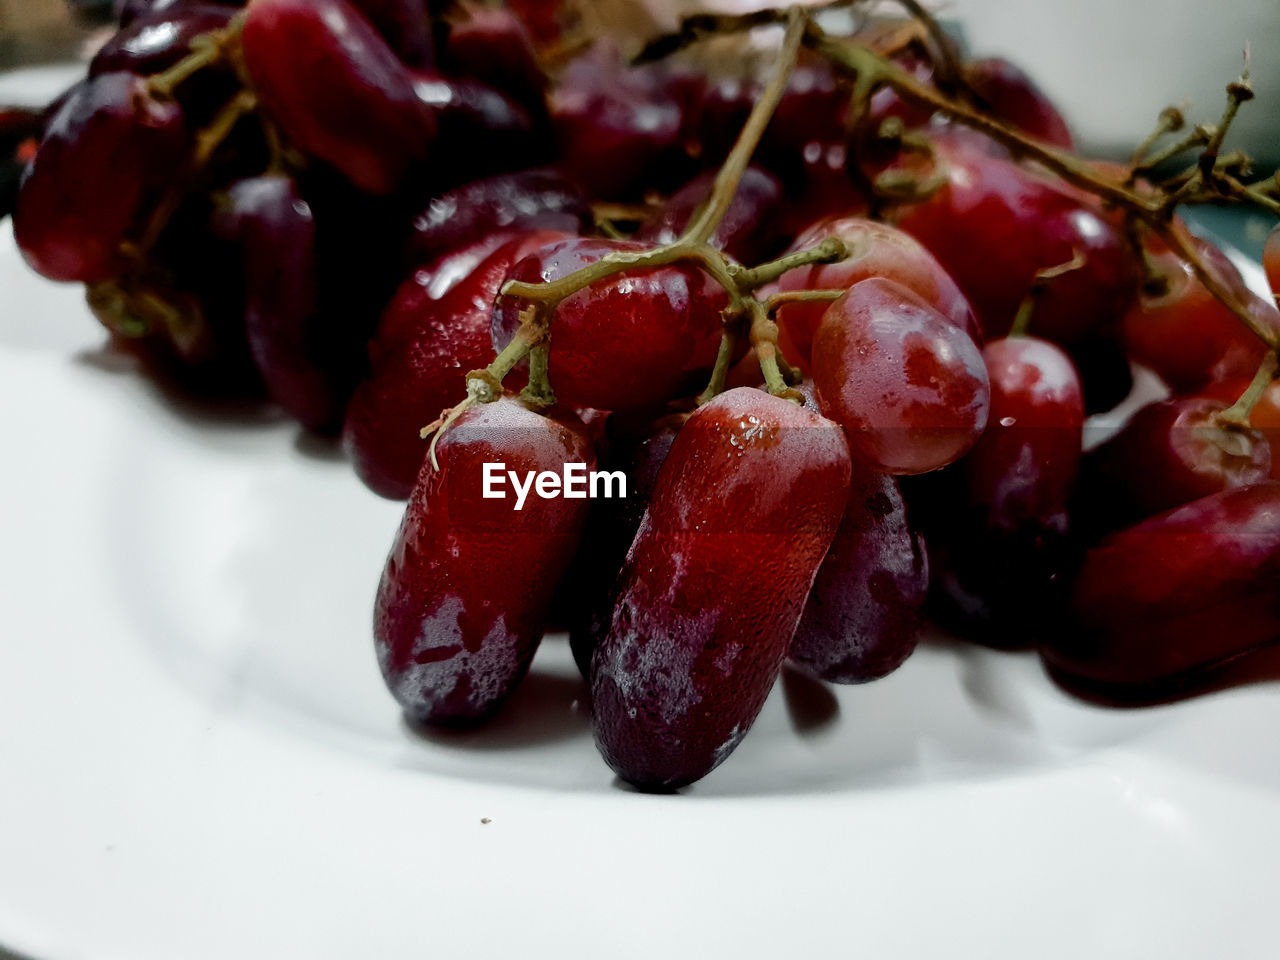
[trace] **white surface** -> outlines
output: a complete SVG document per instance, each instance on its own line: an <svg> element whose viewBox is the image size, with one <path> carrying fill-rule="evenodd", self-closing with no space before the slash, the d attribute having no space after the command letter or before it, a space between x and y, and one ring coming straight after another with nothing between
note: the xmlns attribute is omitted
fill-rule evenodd
<svg viewBox="0 0 1280 960"><path fill-rule="evenodd" d="M839 692L840 717L820 731L798 734L777 691L745 745L718 772L680 797L646 797L620 790L594 752L564 643L550 640L518 701L492 731L428 740L406 731L377 674L369 633L370 600L400 509L365 492L345 465L300 453L293 430L281 422L214 422L164 403L150 386L99 353L102 338L74 290L41 283L20 265L7 232L0 244L0 407L7 415L0 525L0 944L41 959L548 957L980 956L998 958L1275 957L1273 913L1280 863L1280 689L1247 687L1171 707L1123 713L1076 703L1049 684L1032 656L928 645L886 682Z"/></svg>

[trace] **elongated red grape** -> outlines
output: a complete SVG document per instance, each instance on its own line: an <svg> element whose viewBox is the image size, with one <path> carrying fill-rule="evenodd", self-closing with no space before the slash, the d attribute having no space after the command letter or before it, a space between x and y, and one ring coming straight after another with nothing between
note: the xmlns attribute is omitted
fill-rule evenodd
<svg viewBox="0 0 1280 960"><path fill-rule="evenodd" d="M1072 135L1066 121L1048 98L1020 68L1002 58L989 58L968 62L964 69L965 80L995 116L1031 135L1063 150L1071 151L1075 149Z"/></svg>
<svg viewBox="0 0 1280 960"><path fill-rule="evenodd" d="M1223 426L1216 418L1228 405L1224 402L1199 396L1155 402L1139 410L1119 433L1087 456L1081 494L1094 525L1108 531L1215 492L1252 485L1270 477L1272 452L1266 438L1259 431Z"/></svg>
<svg viewBox="0 0 1280 960"><path fill-rule="evenodd" d="M912 236L890 225L857 217L840 217L818 221L800 234L790 248L794 251L808 249L833 236L843 240L850 253L848 258L833 264L818 264L790 271L777 282L777 289L783 291L818 289L847 289L862 280L873 277L891 280L916 294L979 342L981 337L972 308L955 283L933 256ZM807 361L812 349L813 339L828 305L821 303L792 303L780 308L777 315L780 325L785 327L791 340Z"/></svg>
<svg viewBox="0 0 1280 960"><path fill-rule="evenodd" d="M510 479L505 480L502 499L484 498L486 463L502 464L523 483L529 472L562 474L569 463L593 470L596 459L580 422L570 414L542 416L510 397L471 408L440 438L436 451L440 469L425 463L384 571L375 607L374 630L379 663L388 687L412 721L438 725L472 724L494 713L525 674L541 638L552 595L573 554L586 518L588 500L528 495L518 510Z"/></svg>
<svg viewBox="0 0 1280 960"><path fill-rule="evenodd" d="M561 233L539 233L512 239L484 258L470 273L441 297L434 296L430 283L424 286L416 275L401 287L382 319L370 350L370 373L351 397L344 428L344 444L358 475L373 491L391 499L408 498L429 446L420 438L420 430L466 396L465 374L488 365L494 357L489 331L492 304L511 266L531 250L561 238Z"/></svg>
<svg viewBox="0 0 1280 960"><path fill-rule="evenodd" d="M848 446L839 428L813 412L755 389L739 388L721 395L695 412L678 435L662 469L648 511L622 571L611 627L593 662L591 672L595 739L607 763L623 779L645 790L673 790L700 779L725 760L749 730L778 674L816 573L837 528L845 506L850 473Z"/></svg>
<svg viewBox="0 0 1280 960"><path fill-rule="evenodd" d="M939 156L949 175L945 186L925 202L904 207L896 224L921 241L946 269L972 303L986 337L995 338L1007 332L1040 271L1067 265L1079 257L1083 264L1052 279L1038 299L1031 326L1032 333L1061 343L1079 339L1118 320L1135 300L1138 284L1137 262L1120 230L1105 218L1089 198L999 156L988 154L970 141L953 135L936 139Z"/></svg>
<svg viewBox="0 0 1280 960"><path fill-rule="evenodd" d="M1272 451L1271 464L1271 478L1280 480L1280 429L1280 380L1267 387L1251 412L1249 418L1251 426L1265 437ZM1245 392L1251 383L1252 377L1207 384L1198 394L1219 400L1229 405L1234 404Z"/></svg>
<svg viewBox="0 0 1280 960"><path fill-rule="evenodd" d="M366 18L344 0L253 0L243 30L243 54L264 111L280 127L296 148L335 167L360 189L374 195L391 194L412 168L425 160L436 132L431 112L416 96L410 74Z"/></svg>
<svg viewBox="0 0 1280 960"><path fill-rule="evenodd" d="M1069 357L1053 343L1032 337L1013 337L992 341L983 351L991 386L991 411L987 429L970 454L956 468L950 483L944 481L926 507L924 531L945 615L967 636L993 646L1022 646L1034 638L1043 621L1062 608L1064 577L1074 557L1069 503L1081 460L1084 412L1081 381Z"/></svg>
<svg viewBox="0 0 1280 960"><path fill-rule="evenodd" d="M317 301L316 224L312 212L290 177L268 175L237 182L228 192L229 216L234 222L233 230L243 251L246 289L246 330L252 356L272 399L309 430L323 431L335 427L340 420L347 390L332 355L334 345L324 326L333 320L325 315Z"/></svg>
<svg viewBox="0 0 1280 960"><path fill-rule="evenodd" d="M551 326L550 382L563 402L597 409L622 410L658 405L691 390L714 363L721 336L720 312L727 302L722 289L697 268L681 265L631 271L605 280L567 298L559 306ZM648 249L638 242L577 238L556 243L526 258L512 269L509 279L536 282L559 279L613 252ZM493 344L500 351L514 338L525 302L506 296L496 304L493 316Z"/></svg>
<svg viewBox="0 0 1280 960"><path fill-rule="evenodd" d="M1072 605L1078 623L1058 636L1042 650L1048 665L1068 678L1103 688L1105 692L1146 694L1155 689L1169 690L1245 652L1275 643L1280 637L1280 612L1275 599L1280 586L1280 483L1272 482L1217 493L1191 502L1110 536L1088 554L1073 586Z"/></svg>
<svg viewBox="0 0 1280 960"><path fill-rule="evenodd" d="M825 681L840 683L865 683L888 675L900 666L917 646L929 581L928 564L923 546L908 524L905 504L895 479L855 463L843 521L818 572L789 651L790 658Z"/></svg>
<svg viewBox="0 0 1280 960"><path fill-rule="evenodd" d="M777 250L783 197L782 185L776 177L762 168L754 165L745 170L729 209L708 242L745 264L761 263ZM692 180L673 195L654 218L643 225L636 235L636 239L652 243L671 243L681 234L710 194L716 174L708 172Z"/></svg>
<svg viewBox="0 0 1280 960"><path fill-rule="evenodd" d="M406 248L407 259L414 264L421 264L478 241L485 235L503 231L557 230L575 235L591 222L590 201L581 189L557 172L545 168L502 174L468 183L433 199L414 220Z"/></svg>
<svg viewBox="0 0 1280 960"><path fill-rule="evenodd" d="M189 147L183 112L174 101L157 99L148 92L145 80L122 72L100 75L78 86L53 118L21 186L14 217L16 240L29 264L48 279L91 284L112 278L126 266L119 246L143 225L144 217L169 183Z"/></svg>
<svg viewBox="0 0 1280 960"><path fill-rule="evenodd" d="M1152 368L1177 392L1193 391L1212 381L1252 376L1266 351L1265 344L1197 279L1191 266L1158 241L1150 241L1147 251L1157 272L1164 278L1169 288L1163 293L1145 296L1123 317L1122 332L1125 347L1134 359ZM1275 308L1251 292L1230 260L1217 247L1199 238L1188 238L1205 265L1240 302L1245 303L1264 326L1280 329L1280 319Z"/></svg>
<svg viewBox="0 0 1280 960"><path fill-rule="evenodd" d="M855 453L890 474L926 473L956 460L973 446L988 421L989 383L980 352L969 336L917 295L890 280L872 278L858 282L827 309L813 344L813 375L824 413L846 427Z"/></svg>

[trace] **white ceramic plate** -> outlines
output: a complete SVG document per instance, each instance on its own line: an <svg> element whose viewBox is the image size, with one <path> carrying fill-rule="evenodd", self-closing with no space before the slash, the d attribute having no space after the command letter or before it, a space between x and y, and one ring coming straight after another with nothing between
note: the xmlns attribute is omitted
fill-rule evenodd
<svg viewBox="0 0 1280 960"><path fill-rule="evenodd" d="M76 289L42 283L22 266L6 226L0 245L0 406L5 418L0 483L0 945L38 959L292 958L985 956L990 958L1275 957L1272 917L1280 861L1280 688L1258 684L1163 708L1119 712L1075 702L1048 682L1035 658L930 642L893 677L793 713L777 690L744 746L717 772L679 797L645 797L620 788L596 755L566 644L549 639L515 702L490 730L427 738L408 731L381 685L370 644L370 600L401 509L364 491L346 465L275 419L212 413L170 402L109 354Z"/></svg>

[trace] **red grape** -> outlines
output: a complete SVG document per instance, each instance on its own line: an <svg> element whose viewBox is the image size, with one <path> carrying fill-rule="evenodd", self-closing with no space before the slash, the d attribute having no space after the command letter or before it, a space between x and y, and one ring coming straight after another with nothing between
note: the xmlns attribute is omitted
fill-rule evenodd
<svg viewBox="0 0 1280 960"><path fill-rule="evenodd" d="M916 647L929 580L928 566L923 546L908 524L905 504L895 479L857 463L854 467L844 518L816 578L788 654L791 659L824 680L837 683L863 683L878 679L897 669Z"/></svg>
<svg viewBox="0 0 1280 960"><path fill-rule="evenodd" d="M1220 492L1192 502L1110 536L1088 554L1074 584L1071 602L1079 624L1056 637L1042 652L1049 666L1069 679L1098 686L1111 693L1145 694L1155 689L1169 689L1245 652L1275 643L1280 634L1276 595L1280 582L1280 483L1270 481L1253 486Z"/></svg>
<svg viewBox="0 0 1280 960"><path fill-rule="evenodd" d="M1280 455L1276 455L1280 447L1280 381L1276 381L1267 387L1251 412L1249 417L1251 426L1265 437L1272 451L1271 466L1271 479L1280 479ZM1236 403L1251 383L1252 377L1207 384L1198 394L1219 400L1229 405Z"/></svg>
<svg viewBox="0 0 1280 960"><path fill-rule="evenodd" d="M1094 525L1108 531L1215 492L1252 485L1270 477L1272 454L1268 441L1259 431L1223 426L1215 419L1228 405L1224 402L1199 396L1151 403L1137 412L1119 434L1088 454L1080 497Z"/></svg>
<svg viewBox="0 0 1280 960"><path fill-rule="evenodd" d="M501 231L554 230L577 234L591 222L590 201L578 186L552 170L536 169L503 174L468 183L433 199L415 219L406 249L409 262L420 264L479 241L486 235Z"/></svg>
<svg viewBox="0 0 1280 960"><path fill-rule="evenodd" d="M358 475L375 492L391 499L407 499L428 448L419 431L466 395L465 374L488 365L493 357L489 323L493 302L512 265L532 250L561 238L561 233L543 232L511 239L488 255L471 272L440 297L417 275L404 284L386 311L370 349L370 374L359 386L348 405L343 441Z"/></svg>
<svg viewBox="0 0 1280 960"><path fill-rule="evenodd" d="M1030 329L1035 334L1061 343L1076 340L1119 319L1133 302L1138 286L1137 264L1126 240L1088 198L1001 157L988 154L964 139L952 135L935 141L939 156L948 173L947 183L927 201L905 207L896 223L923 243L950 274L973 305L985 336L992 339L1008 332L1039 271L1062 266L1079 256L1084 264L1050 280L1037 302Z"/></svg>
<svg viewBox="0 0 1280 960"><path fill-rule="evenodd" d="M78 86L49 123L43 140L21 186L14 217L16 240L30 266L51 280L92 284L112 278L127 266L119 245L142 226L143 218L171 181L189 146L183 112L176 103L150 95L144 80L123 72L100 75Z"/></svg>
<svg viewBox="0 0 1280 960"><path fill-rule="evenodd" d="M243 54L264 111L300 151L331 164L360 189L375 196L394 193L412 167L425 160L436 133L432 114L416 95L409 72L367 20L345 0L254 0L249 8L243 31Z"/></svg>
<svg viewBox="0 0 1280 960"><path fill-rule="evenodd" d="M675 265L635 270L609 278L562 301L551 324L550 381L562 402L610 411L659 405L696 387L698 378L715 363L722 331L720 312L727 302L723 290L694 266ZM561 278L613 252L647 249L637 242L576 238L558 242L526 258L512 269L508 279L536 282ZM493 309L493 343L499 351L514 338L525 303L513 297L503 297Z"/></svg>
<svg viewBox="0 0 1280 960"><path fill-rule="evenodd" d="M588 500L530 495L517 511L514 498L484 499L484 463L500 463L523 478L528 471L560 473L571 462L594 470L595 456L579 422L568 412L550 418L531 411L516 399L508 397L470 408L438 441L439 470L425 463L388 560L378 592L374 621L377 656L387 685L408 716L415 722L442 725L471 724L491 716L523 677L539 643L555 586L570 562L586 517Z"/></svg>
<svg viewBox="0 0 1280 960"><path fill-rule="evenodd" d="M764 261L777 250L783 197L781 182L763 168L752 165L745 170L729 209L708 242L742 263L755 264ZM669 243L678 238L710 195L716 174L709 171L692 180L672 196L652 220L642 225L635 238L652 244Z"/></svg>
<svg viewBox="0 0 1280 960"><path fill-rule="evenodd" d="M1167 280L1168 291L1155 295L1145 295L1123 318L1122 331L1125 347L1135 360L1153 369L1177 392L1193 391L1212 381L1253 376L1266 350L1265 345L1243 323L1196 278L1191 266L1158 241L1152 241L1147 249L1157 272ZM1204 264L1234 295L1249 308L1264 326L1280 329L1280 319L1275 308L1251 292L1232 263L1216 246L1193 236L1190 240Z"/></svg>
<svg viewBox="0 0 1280 960"><path fill-rule="evenodd" d="M1280 301L1280 225L1272 229L1267 238L1264 249L1263 260L1264 267L1269 284L1275 297Z"/></svg>
<svg viewBox="0 0 1280 960"><path fill-rule="evenodd" d="M827 309L813 344L813 376L824 412L847 428L855 453L889 473L917 474L943 467L970 450L987 424L990 388L980 352L968 335L910 290L880 277L859 281Z"/></svg>
<svg viewBox="0 0 1280 960"><path fill-rule="evenodd" d="M529 30L519 17L507 10L469 3L464 9L469 16L450 24L448 38L442 53L442 66L449 74L478 80L502 92L524 106L536 123L542 124L548 115L545 97L547 78L540 65Z"/></svg>
<svg viewBox="0 0 1280 960"><path fill-rule="evenodd" d="M646 790L675 789L703 777L725 759L747 733L778 674L815 575L837 529L846 502L850 471L848 446L838 427L811 411L758 390L743 388L724 393L695 412L676 438L661 472L648 510L619 579L620 587L609 633L595 654L591 672L595 738L607 763L623 779Z"/></svg>
<svg viewBox="0 0 1280 960"><path fill-rule="evenodd" d="M973 61L965 65L964 74L969 87L980 96L984 105L998 118L1051 145L1067 151L1075 150L1072 134L1064 119L1049 99L1019 67L999 57Z"/></svg>
<svg viewBox="0 0 1280 960"><path fill-rule="evenodd" d="M847 289L862 280L872 277L889 279L915 293L976 340L981 338L972 308L951 278L932 255L913 237L890 225L855 217L843 217L816 222L798 236L790 249L801 250L816 246L828 237L835 236L844 241L850 253L848 258L837 263L814 265L790 271L779 280L776 288L782 291L817 289ZM828 305L820 303L795 303L781 306L777 319L806 360L810 357L814 337Z"/></svg>
<svg viewBox="0 0 1280 960"><path fill-rule="evenodd" d="M316 229L313 213L290 178L276 174L236 182L228 192L230 228L243 250L246 281L246 329L250 350L271 398L308 429L324 432L340 422L346 391L325 326L332 321L317 304Z"/></svg>
<svg viewBox="0 0 1280 960"><path fill-rule="evenodd" d="M404 63L413 67L428 68L434 65L435 55L431 26L423 0L352 0L354 6L363 13Z"/></svg>
<svg viewBox="0 0 1280 960"><path fill-rule="evenodd" d="M160 72L175 64L189 54L192 39L207 32L225 27L236 12L232 7L210 3L182 3L140 15L126 28L116 33L97 52L90 64L90 76L125 70L145 77Z"/></svg>

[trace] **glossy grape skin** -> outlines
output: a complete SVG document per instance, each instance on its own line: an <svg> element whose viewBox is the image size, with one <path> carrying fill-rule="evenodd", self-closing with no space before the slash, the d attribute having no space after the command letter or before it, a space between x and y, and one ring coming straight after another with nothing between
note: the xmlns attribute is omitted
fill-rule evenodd
<svg viewBox="0 0 1280 960"><path fill-rule="evenodd" d="M1075 151L1074 140L1066 121L1048 98L1019 67L1002 58L989 58L968 62L964 68L964 77L969 86L983 101L982 105L998 118L1052 146L1068 151Z"/></svg>
<svg viewBox="0 0 1280 960"><path fill-rule="evenodd" d="M468 183L433 199L413 221L411 234L406 242L406 256L410 263L421 264L478 241L488 234L510 231L555 230L573 234L583 231L591 222L590 200L580 188L552 169L535 169L502 174Z"/></svg>
<svg viewBox="0 0 1280 960"><path fill-rule="evenodd" d="M1082 514L1087 511L1092 529L1106 532L1213 493L1252 485L1269 478L1273 454L1265 436L1260 431L1229 428L1219 425L1215 419L1229 404L1201 396L1158 401L1141 408L1118 434L1088 454L1081 483Z"/></svg>
<svg viewBox="0 0 1280 960"><path fill-rule="evenodd" d="M119 71L131 72L141 76L149 76L171 67L189 54L191 41L196 37L210 31L225 28L236 12L234 8L214 3L184 3L138 16L128 27L116 33L98 50L90 64L90 76Z"/></svg>
<svg viewBox="0 0 1280 960"><path fill-rule="evenodd" d="M991 413L986 431L968 456L922 496L911 499L922 506L920 513L933 567L935 590L943 619L965 635L986 644L1004 647L1024 646L1063 605L1065 580L1076 555L1069 504L1080 466L1085 412L1081 381L1069 357L1056 345L1035 337L1010 337L991 342L982 351L991 383Z"/></svg>
<svg viewBox="0 0 1280 960"><path fill-rule="evenodd" d="M783 198L782 185L776 177L761 167L752 165L745 170L733 199L725 216L708 241L742 264L754 265L766 261L778 249ZM708 171L691 181L671 196L655 216L636 233L635 239L652 244L667 244L677 239L709 196L716 174Z"/></svg>
<svg viewBox="0 0 1280 960"><path fill-rule="evenodd" d="M824 414L846 427L854 453L891 474L917 474L939 469L970 450L986 426L989 406L989 384L981 354L970 337L915 294L890 280L870 278L854 285L828 308L813 343L813 376Z"/></svg>
<svg viewBox="0 0 1280 960"><path fill-rule="evenodd" d="M578 463L594 470L595 455L580 423L569 412L543 417L509 396L472 407L440 438L436 452L440 470L425 463L381 579L375 610L374 631L379 663L387 686L413 722L436 725L472 725L494 713L525 674L541 638L552 595L575 550L587 515L588 500L529 496L517 512L509 480L504 486L507 499L483 499L483 463L504 463L523 478L527 471L562 473L565 464Z"/></svg>
<svg viewBox="0 0 1280 960"><path fill-rule="evenodd" d="M1280 483L1271 482L1220 492L1188 503L1110 536L1087 554L1071 592L1076 625L1059 633L1042 651L1045 661L1055 673L1113 695L1148 695L1154 691L1175 692L1178 686L1243 653L1274 643L1280 636L1280 611L1275 600L1280 583Z"/></svg>
<svg viewBox="0 0 1280 960"><path fill-rule="evenodd" d="M1131 357L1154 370L1177 392L1191 392L1213 381L1253 376L1267 348L1244 324L1195 277L1191 267L1159 242L1152 241L1147 251L1157 272L1168 281L1168 291L1157 295L1144 295L1122 319L1122 339ZM1235 267L1219 248L1199 238L1188 238L1207 268L1267 327L1280 328L1280 319L1275 308L1249 290Z"/></svg>
<svg viewBox="0 0 1280 960"><path fill-rule="evenodd" d="M679 103L649 72L624 68L615 51L602 46L568 64L548 101L562 159L559 165L566 175L600 199L625 200L637 198L647 189L661 185L655 182L658 175L678 176L684 114Z"/></svg>
<svg viewBox="0 0 1280 960"><path fill-rule="evenodd" d="M843 240L850 253L848 258L833 264L817 264L790 271L777 282L776 289L783 291L822 289L847 289L862 280L873 277L889 279L914 292L978 342L981 337L972 307L951 278L932 255L913 237L890 225L857 217L842 217L816 222L798 236L791 246L792 252L816 247L827 237L835 236ZM825 303L793 303L781 307L777 312L778 321L807 362L811 353L814 336L828 307Z"/></svg>
<svg viewBox="0 0 1280 960"><path fill-rule="evenodd" d="M163 13L174 13L187 8L210 5L223 6L231 9L242 8L245 4L245 0L115 0L114 9L117 20L122 28L128 27L140 17Z"/></svg>
<svg viewBox="0 0 1280 960"><path fill-rule="evenodd" d="M570 591L579 599L569 618L570 646L580 672L589 682L591 659L610 628L616 594L617 578L649 504L662 467L680 430L689 416L670 413L654 421L645 420L640 424L628 424L625 417L610 415L604 445L607 451L601 458L602 469L623 472L627 478L627 497L594 500L584 540L561 590Z"/></svg>
<svg viewBox="0 0 1280 960"><path fill-rule="evenodd" d="M524 106L536 123L542 124L547 118L546 92L547 78L540 65L529 30L521 18L506 10L478 5L468 5L466 19L451 24L442 55L442 68L451 75L476 79L502 92Z"/></svg>
<svg viewBox="0 0 1280 960"><path fill-rule="evenodd" d="M844 519L819 570L789 650L790 659L825 681L846 684L863 683L882 678L897 669L917 647L929 582L929 569L924 547L908 523L905 503L895 479L855 462Z"/></svg>
<svg viewBox="0 0 1280 960"><path fill-rule="evenodd" d="M416 68L431 68L435 63L435 54L431 26L423 0L352 0L352 5L360 10L381 35L403 63Z"/></svg>
<svg viewBox="0 0 1280 960"><path fill-rule="evenodd" d="M125 73L111 73L94 78L78 86L49 123L35 157L21 185L14 217L16 239L28 264L50 280L91 284L112 278L126 266L119 245L141 226L148 211L171 181L174 169L183 162L189 144L183 112L176 103L150 96L144 80Z"/></svg>
<svg viewBox="0 0 1280 960"><path fill-rule="evenodd" d="M696 387L702 375L714 364L722 333L720 312L727 302L722 288L694 266L679 265L638 270L612 277L570 296L559 305L551 324L550 381L561 402L598 409L623 410L659 405ZM613 252L648 249L638 242L576 238L562 241L526 258L512 269L509 279L536 282L560 278ZM502 297L495 306L493 316L493 346L500 351L514 338L525 303L514 297Z"/></svg>
<svg viewBox="0 0 1280 960"><path fill-rule="evenodd" d="M343 0L254 0L248 11L242 36L245 60L265 115L278 124L291 143L304 153L332 165L362 191L379 197L394 192L411 169L425 160L436 134L433 114L416 96L410 74L365 17Z"/></svg>
<svg viewBox="0 0 1280 960"><path fill-rule="evenodd" d="M973 305L986 339L1007 334L1039 271L1070 263L1078 252L1085 265L1053 278L1037 301L1029 332L1062 343L1078 340L1119 320L1135 300L1139 278L1137 262L1122 233L1085 197L1002 157L985 153L969 137L939 136L936 140L939 157L948 172L948 182L927 201L903 208L896 224L920 240L941 263Z"/></svg>
<svg viewBox="0 0 1280 960"><path fill-rule="evenodd" d="M344 445L357 473L371 490L390 499L406 499L410 494L428 448L419 431L466 397L465 374L488 365L494 356L488 329L493 302L511 266L529 251L561 238L561 233L543 232L511 239L484 258L467 276L439 297L417 275L404 283L385 313L370 349L370 373L350 398L343 433Z"/></svg>
<svg viewBox="0 0 1280 960"><path fill-rule="evenodd" d="M279 175L267 175L238 182L227 191L229 209L224 215L234 222L229 231L234 233L243 252L246 283L246 331L252 356L272 399L309 430L324 432L339 424L347 391L333 356L334 346L325 327L335 319L325 315L317 301L316 224L311 210L290 178Z"/></svg>
<svg viewBox="0 0 1280 960"><path fill-rule="evenodd" d="M675 440L619 579L620 589L609 632L594 656L591 674L595 737L605 761L622 779L644 790L672 790L696 781L718 766L746 735L775 680L803 610L805 599L844 512L851 469L847 444L838 427L798 405L747 387L726 392L694 412Z"/></svg>
<svg viewBox="0 0 1280 960"><path fill-rule="evenodd" d="M449 145L434 155L429 178L432 186L445 187L461 184L516 168L524 168L553 159L554 146L547 131L535 124L526 109L503 93L478 81L465 78L449 78L433 73L413 71L414 91L434 115L440 143Z"/></svg>

